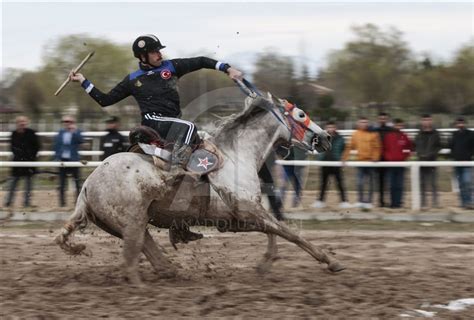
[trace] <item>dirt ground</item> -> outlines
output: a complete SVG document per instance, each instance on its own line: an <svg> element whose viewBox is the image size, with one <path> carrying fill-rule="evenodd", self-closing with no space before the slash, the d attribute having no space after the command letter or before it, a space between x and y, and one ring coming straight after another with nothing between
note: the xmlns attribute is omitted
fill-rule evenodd
<svg viewBox="0 0 474 320"><path fill-rule="evenodd" d="M423 231L407 228L386 231L358 228L348 222L346 229L334 228L328 223L319 228L306 227L300 230L301 234L313 243L332 251L349 269L337 274L331 274L302 250L279 238L279 259L268 274L261 276L254 270L265 249L266 237L261 234L225 234L209 229L204 229L205 238L195 243L180 246L178 251L173 250L167 240L168 232L151 229L154 238L165 248L175 264L180 266L179 277L162 280L143 256L140 266L141 277L146 284L146 288L132 288L123 283L121 268L121 241L89 226L85 234L78 234L75 240L88 246L88 251L92 256L67 256L52 242L60 224L17 225L5 223L0 227L0 313L1 319L60 319L109 318L120 319L141 318L255 318L382 319L400 319L403 315L421 319L421 314L412 310L419 309L436 313L435 319L472 319L474 306L456 312L433 307L432 304L445 304L454 299L474 298L474 226L447 224L441 230Z"/></svg>

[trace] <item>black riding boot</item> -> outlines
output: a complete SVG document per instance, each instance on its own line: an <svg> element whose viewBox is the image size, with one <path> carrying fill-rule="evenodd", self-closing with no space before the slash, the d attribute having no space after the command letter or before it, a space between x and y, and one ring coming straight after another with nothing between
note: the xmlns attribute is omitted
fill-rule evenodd
<svg viewBox="0 0 474 320"><path fill-rule="evenodd" d="M192 149L191 146L184 144L182 145L176 144L173 149L171 157L171 170L175 170L178 168L185 168L190 157L192 153Z"/></svg>
<svg viewBox="0 0 474 320"><path fill-rule="evenodd" d="M189 230L189 227L185 225L180 225L182 226L171 226L169 229L169 238L170 242L177 251L176 243L187 243L190 241L195 241L200 239L203 238L203 235L199 233L195 233Z"/></svg>

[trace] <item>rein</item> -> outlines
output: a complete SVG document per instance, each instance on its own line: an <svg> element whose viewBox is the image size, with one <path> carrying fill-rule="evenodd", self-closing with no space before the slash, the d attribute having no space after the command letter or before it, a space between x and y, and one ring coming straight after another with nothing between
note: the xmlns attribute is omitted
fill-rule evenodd
<svg viewBox="0 0 474 320"><path fill-rule="evenodd" d="M275 118L285 126L290 132L290 136L287 142L291 145L292 138L294 137L294 132L296 129L296 122L293 118L287 119L286 115L288 115L291 110L286 110L283 106L283 108L276 105L271 101L270 103L280 111L279 114L273 108L266 105L258 106L268 111L275 116ZM259 96L263 98L263 94L251 83L245 79L240 80L234 80L239 87L243 93L252 98L255 98ZM297 124L306 130L310 130L306 125L298 123ZM275 96L276 99L283 100L281 99ZM289 147L288 149L287 157L289 154ZM293 105L292 109L297 106Z"/></svg>
<svg viewBox="0 0 474 320"><path fill-rule="evenodd" d="M243 93L252 98L255 98L259 96L263 98L263 94L251 83L247 80L245 79L241 79L243 80L234 80L239 87ZM260 106L260 107L273 114L278 121L285 125L285 126L290 132L290 139L293 135L293 129L294 125L290 126L288 124L283 118L282 120L282 114L285 114L284 113L280 107L276 106L280 111L280 114L277 114L274 109L265 105L264 106ZM272 105L274 105L272 101Z"/></svg>

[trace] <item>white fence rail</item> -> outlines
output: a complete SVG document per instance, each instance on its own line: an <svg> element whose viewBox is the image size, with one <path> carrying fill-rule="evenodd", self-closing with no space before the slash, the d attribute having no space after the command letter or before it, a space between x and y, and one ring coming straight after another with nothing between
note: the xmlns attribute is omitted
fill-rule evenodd
<svg viewBox="0 0 474 320"><path fill-rule="evenodd" d="M92 138L104 136L109 132L106 131L82 131L82 135L87 138ZM454 128L440 128L436 130L442 134L447 134L452 133L458 130ZM38 136L48 137L52 137L56 136L59 132L54 131L52 132L37 132ZM349 136L356 130L348 129L343 130L338 130L339 134L343 136ZM9 138L12 132L8 131L2 131L0 134L0 138ZM414 134L420 131L417 129L403 129L402 131L408 134ZM129 135L129 131L119 131L121 135L127 136ZM474 128L470 128L470 130L474 130Z"/></svg>
<svg viewBox="0 0 474 320"><path fill-rule="evenodd" d="M333 161L321 161L293 160L289 161L285 160L277 160L277 164L283 165L304 166L355 167L405 167L410 168L410 181L412 197L411 207L413 211L419 211L421 206L420 193L420 167L474 167L474 161L415 161L393 162L376 162L354 161L347 162ZM0 161L0 167L87 167L98 167L102 162L100 161L88 161L66 162L38 161L32 162Z"/></svg>
<svg viewBox="0 0 474 320"><path fill-rule="evenodd" d="M90 151L84 150L86 151L79 151L79 155L84 156L99 156L103 155L104 152L102 151ZM54 156L55 152L53 151L39 151L37 155L41 157L42 156ZM0 157L9 157L13 155L14 154L10 151L0 151Z"/></svg>
<svg viewBox="0 0 474 320"><path fill-rule="evenodd" d="M84 156L88 156L97 157L101 156L105 152L101 151L90 151L84 150L86 151L79 151L79 155ZM39 151L38 154L39 157L44 156L52 156L54 155L54 151ZM0 151L0 157L9 157L13 156L13 153L9 151ZM450 149L444 149L440 150L439 154L448 154L450 153ZM351 150L350 154L354 155L357 154L357 150ZM318 154L315 151L314 154Z"/></svg>

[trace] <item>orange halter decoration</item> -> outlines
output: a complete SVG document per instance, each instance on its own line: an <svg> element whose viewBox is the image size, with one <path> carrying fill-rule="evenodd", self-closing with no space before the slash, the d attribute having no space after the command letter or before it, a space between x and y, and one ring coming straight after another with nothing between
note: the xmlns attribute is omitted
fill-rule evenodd
<svg viewBox="0 0 474 320"><path fill-rule="evenodd" d="M287 120L288 118L290 129L291 127L292 134L296 139L300 141L304 139L305 134L311 122L310 118L305 114L305 118L303 118L300 120L296 120L293 115L293 112L296 107L295 105L285 100L285 111L288 115Z"/></svg>

